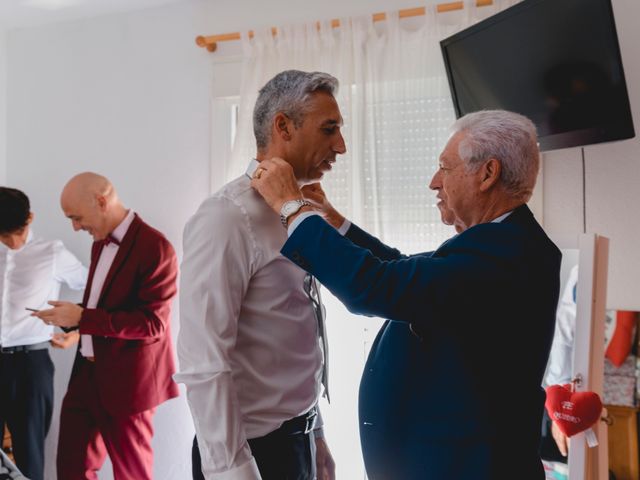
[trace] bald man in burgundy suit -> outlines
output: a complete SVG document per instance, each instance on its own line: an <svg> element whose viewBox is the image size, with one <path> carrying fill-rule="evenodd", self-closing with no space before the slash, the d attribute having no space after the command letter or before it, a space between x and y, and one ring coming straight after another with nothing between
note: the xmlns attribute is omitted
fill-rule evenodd
<svg viewBox="0 0 640 480"><path fill-rule="evenodd" d="M83 173L71 179L62 191L61 204L64 213L71 220L74 230L84 230L93 236L90 272L82 306L66 302L50 302L54 308L34 314L47 323L65 328L78 328L81 338L68 389L62 406L57 468L59 480L94 480L108 453L113 465L115 480L149 480L153 479L152 420L156 407L163 402L178 395L178 389L171 376L175 371L170 329L170 306L176 291L177 264L174 249L163 235L143 222L135 213L122 205L111 183L104 177L91 173Z"/></svg>

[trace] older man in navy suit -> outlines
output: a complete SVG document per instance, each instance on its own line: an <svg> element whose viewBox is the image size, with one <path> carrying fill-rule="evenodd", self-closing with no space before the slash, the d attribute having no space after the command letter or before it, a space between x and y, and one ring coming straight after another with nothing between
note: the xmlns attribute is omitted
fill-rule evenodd
<svg viewBox="0 0 640 480"><path fill-rule="evenodd" d="M532 194L540 164L535 127L526 117L506 111L481 111L457 120L429 188L437 192L440 210L452 209L460 233L432 252L407 257L351 224L344 236L338 233L350 224L330 206L319 187L311 188L307 196L314 200L313 207L304 206L291 215L290 201L303 198L288 164L276 158L263 162L252 183L276 212L280 212L289 227L289 237L281 253L312 274L354 312L388 319L379 333L367 361L360 388L360 429L366 468L370 480L449 480L544 479L538 452L544 392L540 387L552 340L559 289L560 252L543 231L525 204Z"/></svg>

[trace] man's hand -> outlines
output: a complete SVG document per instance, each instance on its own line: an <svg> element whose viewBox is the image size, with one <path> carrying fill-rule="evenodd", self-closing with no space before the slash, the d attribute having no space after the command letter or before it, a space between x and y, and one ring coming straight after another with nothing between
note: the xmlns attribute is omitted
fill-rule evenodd
<svg viewBox="0 0 640 480"><path fill-rule="evenodd" d="M552 435L561 454L566 457L568 453L568 439L566 435L562 432L555 422L552 421L551 429Z"/></svg>
<svg viewBox="0 0 640 480"><path fill-rule="evenodd" d="M319 182L302 187L301 191L305 199L311 203L314 209L318 210L327 222L337 229L341 227L345 220L345 217L340 214L331 204L328 200L324 191Z"/></svg>
<svg viewBox="0 0 640 480"><path fill-rule="evenodd" d="M78 329L67 333L62 332L53 334L50 342L54 348L66 349L78 343L80 336Z"/></svg>
<svg viewBox="0 0 640 480"><path fill-rule="evenodd" d="M324 438L320 437L321 438L315 438L316 448L316 456L317 478L319 480L335 480L335 463Z"/></svg>
<svg viewBox="0 0 640 480"><path fill-rule="evenodd" d="M265 160L261 161L255 172L250 185L264 198L267 203L275 212L279 214L283 204L287 201L299 199L303 197L294 174L292 167L285 160L275 157L269 160Z"/></svg>
<svg viewBox="0 0 640 480"><path fill-rule="evenodd" d="M83 308L74 303L68 302L50 301L47 303L55 308L35 312L31 315L39 318L47 324L67 328L76 326L79 324L83 310Z"/></svg>

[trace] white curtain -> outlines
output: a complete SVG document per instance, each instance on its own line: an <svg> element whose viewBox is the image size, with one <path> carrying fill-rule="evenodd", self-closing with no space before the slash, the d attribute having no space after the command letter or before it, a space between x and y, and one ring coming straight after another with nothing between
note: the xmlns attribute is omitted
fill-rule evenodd
<svg viewBox="0 0 640 480"><path fill-rule="evenodd" d="M455 117L439 43L444 38L518 1L499 0L489 7L475 7L475 1L466 2L462 11L438 14L435 5L427 6L426 15L400 21L398 12L388 12L386 21L373 23L372 17L341 19L339 28L332 28L328 21L292 26L278 27L278 35L273 37L270 30L256 31L253 39L243 38L244 57L237 131L230 165L226 168L228 180L244 172L248 161L256 152L252 128L252 110L259 89L278 72L288 69L329 72L341 82L337 98L345 123L343 130L348 152L342 156L322 182L332 203L350 219L388 243L407 253L432 250L453 233L452 229L441 224L433 193L427 187L438 165L438 156L448 137L448 129ZM380 325L379 321L351 316L342 305L324 291L330 340L332 405L322 405L328 441L337 463L338 479L364 478L358 437L357 406L357 388L368 347Z"/></svg>
<svg viewBox="0 0 640 480"><path fill-rule="evenodd" d="M463 11L437 14L435 5L427 6L427 15L400 20L397 12L387 13L387 21L373 23L371 16L341 20L340 28L332 28L329 21L300 25L278 27L278 36L272 37L270 29L257 30L253 39L243 38L244 57L238 123L231 163L226 170L228 180L240 175L256 151L252 128L252 111L258 91L271 77L285 69L315 70L329 72L340 80L338 99L345 122L343 131L348 151L323 181L333 203L350 218L385 241L409 252L433 249L452 233L451 229L442 225L428 184L438 164L438 156L448 136L448 128L455 118L439 44L440 40L518 1L498 0L490 7L475 7L475 1L467 2Z"/></svg>

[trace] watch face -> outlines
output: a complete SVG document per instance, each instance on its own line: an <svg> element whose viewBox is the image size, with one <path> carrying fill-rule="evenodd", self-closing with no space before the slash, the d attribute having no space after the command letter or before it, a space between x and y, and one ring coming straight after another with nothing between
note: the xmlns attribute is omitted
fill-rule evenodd
<svg viewBox="0 0 640 480"><path fill-rule="evenodd" d="M283 216L287 216L291 215L299 210L301 207L300 203L296 201L288 201L282 206L281 213Z"/></svg>

